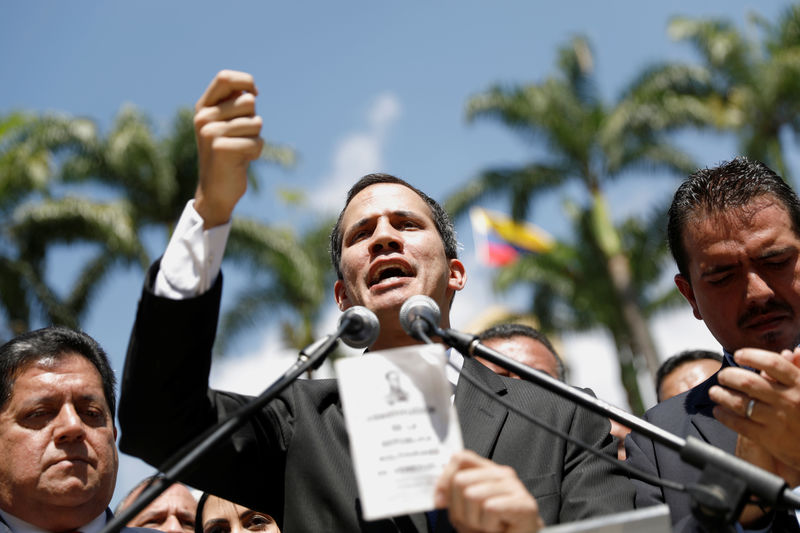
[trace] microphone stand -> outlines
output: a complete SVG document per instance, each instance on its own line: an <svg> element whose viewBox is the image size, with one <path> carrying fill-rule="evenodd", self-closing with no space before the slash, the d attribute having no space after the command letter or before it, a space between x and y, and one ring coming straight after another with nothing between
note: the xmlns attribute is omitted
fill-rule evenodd
<svg viewBox="0 0 800 533"><path fill-rule="evenodd" d="M254 413L268 403L306 371L318 369L324 360L338 345L339 338L350 325L346 322L338 324L337 332L313 343L301 351L296 362L256 398L243 405L231 414L229 418L205 431L182 448L163 464L159 470L164 472L164 477L156 480L140 494L132 504L106 524L100 533L116 533L186 472L201 457L248 420Z"/></svg>
<svg viewBox="0 0 800 533"><path fill-rule="evenodd" d="M756 495L768 505L800 510L800 496L790 490L785 481L779 477L692 436L683 439L623 410L554 378L545 373L518 362L480 343L476 337L451 329L443 329L427 322L441 339L467 357L479 356L593 412L615 420L678 453L683 461L703 471L700 481L687 489L693 501L693 513L700 522L716 531L728 527L736 521L750 494Z"/></svg>

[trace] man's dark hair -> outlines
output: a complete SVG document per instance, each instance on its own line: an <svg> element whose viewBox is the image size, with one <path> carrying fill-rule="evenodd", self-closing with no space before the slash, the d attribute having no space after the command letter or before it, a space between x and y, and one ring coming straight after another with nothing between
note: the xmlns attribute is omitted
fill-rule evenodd
<svg viewBox="0 0 800 533"><path fill-rule="evenodd" d="M563 362L550 341L543 333L532 327L523 324L515 323L503 323L491 327L485 330L478 335L478 340L503 339L508 339L520 336L527 337L539 342L545 346L553 355L556 362L557 379L564 381L566 372Z"/></svg>
<svg viewBox="0 0 800 533"><path fill-rule="evenodd" d="M113 421L116 406L115 393L116 380L105 352L95 340L85 333L60 326L51 326L26 333L15 338L0 347L0 409L4 408L12 395L14 383L17 377L32 364L45 360L55 361L71 353L77 353L91 362L100 374L105 398Z"/></svg>
<svg viewBox="0 0 800 533"><path fill-rule="evenodd" d="M660 389L663 382L666 377L677 368L686 363L706 359L722 362L723 356L719 353L706 350L686 350L670 357L663 362L658 369L655 380L656 392L659 401L661 401L660 394Z"/></svg>
<svg viewBox="0 0 800 533"><path fill-rule="evenodd" d="M692 174L680 185L675 194L669 210L667 231L670 249L680 272L686 280L691 282L688 270L689 257L683 241L685 228L692 218L698 215L721 214L733 209L743 207L755 199L764 196L771 196L785 208L792 222L792 230L800 237L800 201L797 195L783 179L761 162L743 157L738 157L733 160L712 168L700 169Z"/></svg>
<svg viewBox="0 0 800 533"><path fill-rule="evenodd" d="M340 212L336 223L330 235L330 253L332 264L339 280L343 278L340 267L343 238L342 220L346 209L353 198L360 192L370 186L384 183L401 185L410 189L423 199L430 209L433 221L443 243L445 254L448 259L454 259L458 257L457 248L458 246L453 222L440 204L427 195L404 180L389 174L374 173L363 176L348 191L345 204Z"/></svg>

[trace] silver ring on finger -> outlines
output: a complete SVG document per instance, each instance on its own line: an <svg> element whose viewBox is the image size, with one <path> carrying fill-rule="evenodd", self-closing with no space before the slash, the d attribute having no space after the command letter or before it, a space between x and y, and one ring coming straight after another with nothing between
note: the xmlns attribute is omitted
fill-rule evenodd
<svg viewBox="0 0 800 533"><path fill-rule="evenodd" d="M751 419L756 400L751 398L748 403L747 405L745 414L747 419Z"/></svg>

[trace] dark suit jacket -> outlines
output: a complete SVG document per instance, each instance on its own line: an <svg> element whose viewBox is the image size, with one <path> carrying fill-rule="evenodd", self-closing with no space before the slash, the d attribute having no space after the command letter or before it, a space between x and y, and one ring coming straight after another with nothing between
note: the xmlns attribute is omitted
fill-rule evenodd
<svg viewBox="0 0 800 533"><path fill-rule="evenodd" d="M371 522L362 521L346 430L335 380L298 380L209 456L183 482L273 515L284 533L296 531L428 531L425 513ZM155 297L146 286L140 303L123 376L119 415L122 432L119 449L157 465L187 441L250 399L239 394L210 390L207 384L221 292L221 278L208 293L188 300L176 301ZM455 395L465 446L497 462L513 466L536 499L546 523L572 520L633 508L633 489L628 480L594 457L528 423L476 389L465 380L460 380ZM608 422L523 381L501 378L477 362L468 360L463 367L501 397L585 442L614 454ZM437 522L437 531L451 531L445 516Z"/></svg>
<svg viewBox="0 0 800 533"><path fill-rule="evenodd" d="M124 527L120 529L119 533L152 533L156 530L150 528L132 527ZM0 515L0 533L14 533L11 529ZM110 521L114 515L110 509L106 509L106 522Z"/></svg>
<svg viewBox="0 0 800 533"><path fill-rule="evenodd" d="M737 434L714 418L712 412L714 404L709 397L708 390L718 382L716 374L693 389L658 404L646 412L644 418L653 424L684 438L691 435L732 454L735 450ZM695 483L700 479L701 471L683 462L676 452L661 445L655 444L648 438L633 432L626 439L627 458L630 464L654 475L685 484ZM701 531L699 524L692 516L690 497L685 493L653 486L634 479L637 508L666 503L669 507L675 531ZM793 515L782 514L776 516L771 531L798 531L797 522ZM723 361L722 369L729 366L727 359Z"/></svg>

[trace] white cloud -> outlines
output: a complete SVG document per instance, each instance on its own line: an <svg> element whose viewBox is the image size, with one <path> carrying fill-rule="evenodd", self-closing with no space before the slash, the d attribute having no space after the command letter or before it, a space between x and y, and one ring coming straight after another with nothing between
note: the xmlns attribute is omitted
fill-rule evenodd
<svg viewBox="0 0 800 533"><path fill-rule="evenodd" d="M351 185L362 175L378 171L383 167L383 150L391 127L401 115L401 104L393 93L385 93L378 96L368 110L366 130L348 134L338 142L333 157L331 171L319 180L321 187L317 194L310 196L314 207L336 212L341 206L342 199Z"/></svg>
<svg viewBox="0 0 800 533"><path fill-rule="evenodd" d="M369 118L370 128L377 132L381 136L385 134L387 129L400 117L401 107L397 97L391 93L382 93L376 100L372 106L369 113Z"/></svg>

